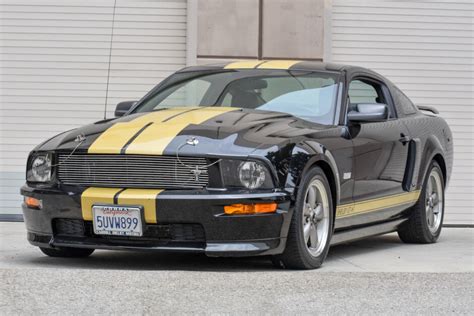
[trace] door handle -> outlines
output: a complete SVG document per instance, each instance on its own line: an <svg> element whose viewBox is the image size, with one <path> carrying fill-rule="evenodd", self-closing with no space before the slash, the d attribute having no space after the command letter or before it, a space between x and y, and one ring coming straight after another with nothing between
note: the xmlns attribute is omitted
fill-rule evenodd
<svg viewBox="0 0 474 316"><path fill-rule="evenodd" d="M408 144L406 143L410 142L411 138L410 137L405 135L402 133L400 134L401 138L399 140L403 145Z"/></svg>

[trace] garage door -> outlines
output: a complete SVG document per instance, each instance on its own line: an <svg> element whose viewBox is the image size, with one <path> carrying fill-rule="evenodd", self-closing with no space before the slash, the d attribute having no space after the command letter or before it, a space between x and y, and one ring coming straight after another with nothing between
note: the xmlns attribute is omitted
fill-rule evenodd
<svg viewBox="0 0 474 316"><path fill-rule="evenodd" d="M473 24L474 4L472 0L460 1L437 0L433 1L372 1L334 0L332 4L331 33L331 57L334 62L360 65L371 68L393 80L417 105L434 105L449 123L454 134L455 150L455 160L452 178L447 194L445 223L456 224L474 224L473 197L474 190L473 127L474 100L473 95Z"/></svg>
<svg viewBox="0 0 474 316"><path fill-rule="evenodd" d="M185 65L186 0L155 1L109 0L96 1L90 0L42 0L38 1L18 0L2 0L0 6L1 21L0 38L1 73L0 182L0 214L20 214L20 203L19 188L24 183L25 162L29 151L38 143L62 131L102 119L105 113L110 117L117 102L125 100L136 100L166 76ZM107 102L106 98L110 51L111 55L109 87Z"/></svg>

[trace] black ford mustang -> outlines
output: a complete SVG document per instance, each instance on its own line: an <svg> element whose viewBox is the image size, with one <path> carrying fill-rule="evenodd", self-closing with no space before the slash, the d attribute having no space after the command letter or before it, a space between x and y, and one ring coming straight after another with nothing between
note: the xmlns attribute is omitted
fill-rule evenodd
<svg viewBox="0 0 474 316"><path fill-rule="evenodd" d="M378 234L397 231L402 241L414 243L433 243L439 238L444 214L444 191L450 176L453 160L452 135L447 123L430 108L419 109L391 82L374 72L360 67L300 61L243 61L220 65L189 67L177 72L162 82L138 102L122 102L117 106L114 119L105 120L60 134L36 147L28 157L27 182L20 191L24 197L23 211L30 242L49 256L66 257L88 256L96 249L128 249L203 252L210 256L235 256L270 255L277 266L306 269L320 267L327 254L330 245Z"/></svg>

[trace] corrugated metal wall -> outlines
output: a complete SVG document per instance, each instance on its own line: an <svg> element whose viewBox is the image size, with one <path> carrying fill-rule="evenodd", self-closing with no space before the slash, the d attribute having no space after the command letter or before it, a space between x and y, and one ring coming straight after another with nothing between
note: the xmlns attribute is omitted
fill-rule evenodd
<svg viewBox="0 0 474 316"><path fill-rule="evenodd" d="M447 195L445 223L466 224L474 224L474 180L473 140L474 136L473 59L474 2L470 0L397 1L367 0L360 1L348 0L332 0L331 38L331 58L333 62L361 65L372 69L386 76L395 83L418 105L434 105L449 123L454 134L455 156L453 175Z"/></svg>
<svg viewBox="0 0 474 316"><path fill-rule="evenodd" d="M19 213L20 197L17 190L24 180L24 165L28 151L41 141L61 131L101 119L105 109L105 94L114 0L36 0L0 0L0 112L0 213ZM450 124L455 136L455 168L448 194L446 223L474 223L473 209L473 109L473 16L474 5L472 0L393 1L373 0L328 0L332 5L330 53L332 61L366 66L384 74L397 84L418 104L435 105ZM163 78L185 64L186 48L186 0L117 0L115 16L109 96L106 110L109 116L118 101L138 98Z"/></svg>
<svg viewBox="0 0 474 316"><path fill-rule="evenodd" d="M114 6L114 0L64 0L1 0L0 5L0 72L0 109L1 113L0 142L0 214L20 214L20 202L19 187L23 184L26 157L29 151L40 142L62 131L102 119L106 110L111 117L116 103L126 100L135 100L143 95L166 76L185 65L186 45L186 0L147 1L143 0L117 0L116 4L113 34L110 80L107 108L105 102L109 54Z"/></svg>

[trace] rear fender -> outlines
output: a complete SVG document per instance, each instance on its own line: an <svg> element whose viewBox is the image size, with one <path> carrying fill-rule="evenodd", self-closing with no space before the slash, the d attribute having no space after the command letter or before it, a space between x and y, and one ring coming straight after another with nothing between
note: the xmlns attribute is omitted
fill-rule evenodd
<svg viewBox="0 0 474 316"><path fill-rule="evenodd" d="M433 135L429 135L425 143L420 161L420 166L418 172L417 189L421 189L422 187L431 162L438 153L444 158L445 154L442 146L440 141Z"/></svg>

